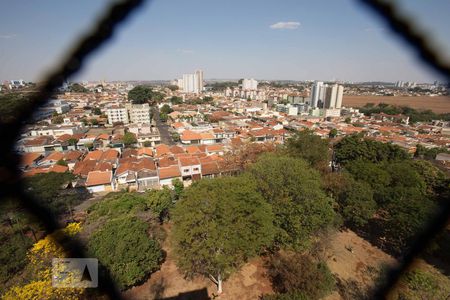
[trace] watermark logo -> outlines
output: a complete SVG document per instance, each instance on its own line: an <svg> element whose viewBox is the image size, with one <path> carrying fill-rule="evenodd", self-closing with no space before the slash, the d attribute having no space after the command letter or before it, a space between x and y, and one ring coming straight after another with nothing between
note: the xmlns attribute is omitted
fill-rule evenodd
<svg viewBox="0 0 450 300"><path fill-rule="evenodd" d="M52 261L52 286L58 288L94 288L98 286L98 260L94 258L54 258Z"/></svg>

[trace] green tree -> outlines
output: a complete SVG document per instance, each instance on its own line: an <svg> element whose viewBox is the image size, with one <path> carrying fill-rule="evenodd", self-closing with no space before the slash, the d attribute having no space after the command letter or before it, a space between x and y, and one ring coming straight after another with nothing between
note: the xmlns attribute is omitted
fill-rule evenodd
<svg viewBox="0 0 450 300"><path fill-rule="evenodd" d="M160 111L162 114L166 114L167 115L172 112L173 112L173 110L168 104L164 104L161 108Z"/></svg>
<svg viewBox="0 0 450 300"><path fill-rule="evenodd" d="M30 193L30 195L34 197L50 210L57 216L64 213L70 212L73 207L89 197L89 194L86 189L79 190L71 189L66 189L67 185L74 179L74 175L70 173L60 173L50 172L48 173L38 174L26 179L26 192Z"/></svg>
<svg viewBox="0 0 450 300"><path fill-rule="evenodd" d="M308 246L311 236L321 230L329 226L334 224L335 218L332 199L328 198L322 189L320 175L317 171L313 170L305 161L298 159L271 154L267 154L262 156L256 163L250 166L249 172L256 182L258 189L263 197L270 203L275 214L275 224L277 231L275 240L278 246L291 247L295 249L302 249Z"/></svg>
<svg viewBox="0 0 450 300"><path fill-rule="evenodd" d="M73 146L77 145L77 144L79 140L75 138L69 138L67 141L69 145Z"/></svg>
<svg viewBox="0 0 450 300"><path fill-rule="evenodd" d="M168 87L171 91L175 91L179 89L180 88L176 85L169 85Z"/></svg>
<svg viewBox="0 0 450 300"><path fill-rule="evenodd" d="M148 206L159 219L161 223L168 215L169 209L172 205L172 198L171 193L169 189L165 187L161 190L152 190L146 193L146 197L148 197Z"/></svg>
<svg viewBox="0 0 450 300"><path fill-rule="evenodd" d="M63 159L61 159L57 161L56 164L57 165L64 166L68 166L67 162Z"/></svg>
<svg viewBox="0 0 450 300"><path fill-rule="evenodd" d="M155 105L156 103L160 101L164 98L164 94L157 92L153 91L151 87L142 85L138 85L128 92L128 100L135 104L139 104L148 103L151 105Z"/></svg>
<svg viewBox="0 0 450 300"><path fill-rule="evenodd" d="M324 166L328 165L329 155L328 146L328 142L320 137L316 135L310 130L305 130L294 133L296 134L288 139L286 143L286 152L291 156L296 158L300 158L305 160L314 166Z"/></svg>
<svg viewBox="0 0 450 300"><path fill-rule="evenodd" d="M137 140L134 134L130 132L126 132L123 137L123 143L128 147L132 145L137 143Z"/></svg>
<svg viewBox="0 0 450 300"><path fill-rule="evenodd" d="M385 170L382 165L363 160L356 160L351 162L346 165L346 169L355 178L370 185L374 194L374 198L380 205L389 200L389 194L388 187L391 182L391 177L388 171Z"/></svg>
<svg viewBox="0 0 450 300"><path fill-rule="evenodd" d="M152 98L153 92L152 88L148 87L149 86L138 85L128 92L128 100L133 102L135 104L140 104L144 103L151 102Z"/></svg>
<svg viewBox="0 0 450 300"><path fill-rule="evenodd" d="M31 247L32 243L31 239L18 232L7 234L0 232L0 262L1 266L0 271L0 286L3 290L2 284L5 282L18 272L24 268L27 262L27 250Z"/></svg>
<svg viewBox="0 0 450 300"><path fill-rule="evenodd" d="M92 126L93 124L94 126L99 124L98 120L94 118L93 118L89 120L89 122Z"/></svg>
<svg viewBox="0 0 450 300"><path fill-rule="evenodd" d="M108 222L99 230L94 233L89 240L88 245L88 250L90 254L99 259L101 266L106 267L115 281L121 289L126 289L143 280L149 275L158 269L162 261L163 257L161 249L157 241L152 239L147 235L148 225L141 220L135 217L126 216L126 217L115 219Z"/></svg>
<svg viewBox="0 0 450 300"><path fill-rule="evenodd" d="M271 258L268 268L269 276L273 284L274 289L282 295L284 294L299 295L301 299L320 299L324 297L332 291L335 284L333 276L325 263L316 263L308 256L297 253L289 253L285 254L277 254ZM286 298L289 299L299 299L297 298Z"/></svg>
<svg viewBox="0 0 450 300"><path fill-rule="evenodd" d="M172 184L174 188L174 197L175 201L179 200L181 196L184 189L184 185L182 181L177 178L172 180Z"/></svg>
<svg viewBox="0 0 450 300"><path fill-rule="evenodd" d="M187 275L200 274L207 276L217 284L218 292L222 293L222 281L249 258L259 253L263 247L270 245L273 238L273 215L270 207L257 192L254 183L246 177L223 177L223 178L203 180L194 184L183 193L182 199L177 202L173 214L173 233L175 248L178 258L178 265Z"/></svg>
<svg viewBox="0 0 450 300"><path fill-rule="evenodd" d="M183 103L183 99L181 97L173 96L168 100L174 105L182 104Z"/></svg>
<svg viewBox="0 0 450 300"><path fill-rule="evenodd" d="M329 138L335 138L337 136L338 132L336 128L332 128L329 133Z"/></svg>
<svg viewBox="0 0 450 300"><path fill-rule="evenodd" d="M348 190L341 194L338 198L339 210L345 221L351 225L358 227L365 225L368 221L373 216L377 209L377 205L373 197L373 193L372 189L368 183L357 181L353 181Z"/></svg>
<svg viewBox="0 0 450 300"><path fill-rule="evenodd" d="M82 93L86 93L90 91L88 90L83 86L78 83L75 83L73 84L69 87L70 92Z"/></svg>
<svg viewBox="0 0 450 300"><path fill-rule="evenodd" d="M64 117L61 115L58 115L54 116L51 120L52 124L62 124L64 121Z"/></svg>
<svg viewBox="0 0 450 300"><path fill-rule="evenodd" d="M93 107L92 113L95 115L101 115L101 109L97 107L95 107L94 109Z"/></svg>
<svg viewBox="0 0 450 300"><path fill-rule="evenodd" d="M334 153L336 161L341 164L346 164L347 162L359 159L367 160L375 163L383 161L403 160L410 157L408 153L398 146L367 139L365 139L359 135L353 135L345 137L334 146Z"/></svg>

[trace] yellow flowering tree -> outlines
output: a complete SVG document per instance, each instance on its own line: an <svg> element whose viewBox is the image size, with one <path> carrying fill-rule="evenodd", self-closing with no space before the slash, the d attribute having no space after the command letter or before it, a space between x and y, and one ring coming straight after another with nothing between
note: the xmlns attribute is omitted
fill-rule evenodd
<svg viewBox="0 0 450 300"><path fill-rule="evenodd" d="M2 296L3 300L29 299L33 300L44 299L79 299L84 292L84 288L56 288L52 286L52 277L51 262L53 258L60 258L67 257L66 253L61 245L56 242L63 237L72 237L81 231L81 223L70 223L63 229L56 231L35 243L29 251L27 256L30 262L31 267L34 271L35 276L33 280L25 285L12 287L7 293Z"/></svg>

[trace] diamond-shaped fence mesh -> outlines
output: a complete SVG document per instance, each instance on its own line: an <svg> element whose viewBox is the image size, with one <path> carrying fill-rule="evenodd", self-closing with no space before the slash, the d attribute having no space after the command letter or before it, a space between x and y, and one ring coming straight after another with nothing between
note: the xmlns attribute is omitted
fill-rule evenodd
<svg viewBox="0 0 450 300"><path fill-rule="evenodd" d="M24 192L22 177L19 167L20 158L15 150L15 142L19 136L25 121L31 118L33 112L50 98L56 89L62 85L64 81L72 76L83 68L83 64L89 56L113 36L118 26L144 3L144 0L125 0L112 3L92 29L90 33L84 36L54 71L44 78L37 91L31 98L27 106L20 110L18 120L8 124L0 123L0 137L3 144L0 150L0 200L2 201L8 197L17 199L27 212L39 219L48 234L62 228L49 209L32 197ZM358 0L384 19L394 33L415 51L418 57L449 82L450 76L450 67L443 57L432 47L425 35L416 28L413 21L403 17L395 3L377 0ZM450 205L448 201L441 208L437 216L430 221L408 251L403 255L398 266L390 270L385 284L379 287L375 294L377 298L385 298L395 286L401 276L447 224L450 214ZM99 291L112 299L122 299L121 294L110 274L108 272L99 274ZM71 257L81 258L86 257L81 242L75 239L66 252ZM64 236L59 236L58 242L63 245Z"/></svg>

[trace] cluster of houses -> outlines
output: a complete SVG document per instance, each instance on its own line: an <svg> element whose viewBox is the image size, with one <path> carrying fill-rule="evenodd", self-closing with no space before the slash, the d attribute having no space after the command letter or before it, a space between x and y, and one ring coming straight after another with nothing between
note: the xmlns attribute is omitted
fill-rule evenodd
<svg viewBox="0 0 450 300"><path fill-rule="evenodd" d="M211 145L192 145L184 147L175 145L171 146L161 144L153 148L124 149L122 152L118 149L96 150L91 151L71 150L62 152L54 151L47 155L35 152L26 153L22 154L22 168L25 177L37 174L51 172L70 172L77 176L72 187L85 187L91 192L115 191L125 189L129 190L144 191L150 189L157 189L164 186L171 187L174 179L178 179L186 185L202 178L209 178L221 175L227 169L223 164L223 158L218 154L223 154L224 146L219 144Z"/></svg>

